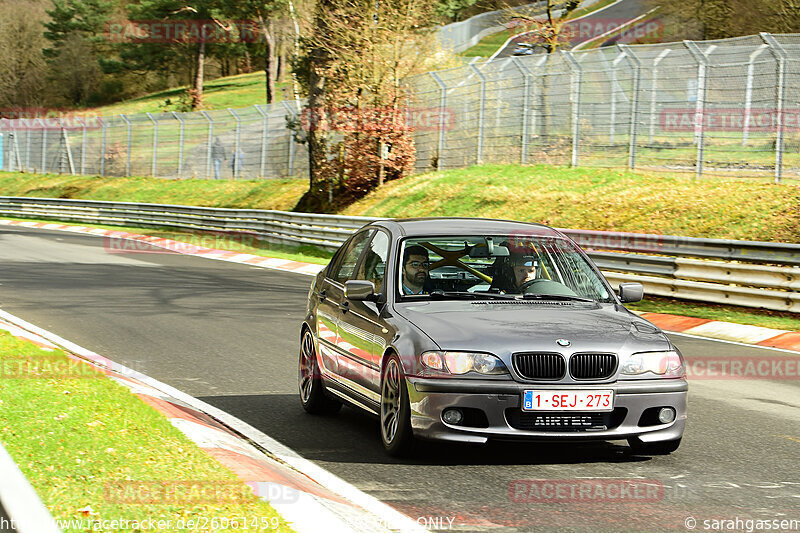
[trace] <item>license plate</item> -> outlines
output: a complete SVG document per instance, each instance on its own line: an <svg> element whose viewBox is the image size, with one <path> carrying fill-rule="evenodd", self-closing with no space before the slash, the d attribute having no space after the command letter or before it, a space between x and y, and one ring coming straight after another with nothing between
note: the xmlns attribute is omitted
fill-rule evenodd
<svg viewBox="0 0 800 533"><path fill-rule="evenodd" d="M522 411L591 411L595 412L612 411L614 402L613 390L524 390L522 404Z"/></svg>

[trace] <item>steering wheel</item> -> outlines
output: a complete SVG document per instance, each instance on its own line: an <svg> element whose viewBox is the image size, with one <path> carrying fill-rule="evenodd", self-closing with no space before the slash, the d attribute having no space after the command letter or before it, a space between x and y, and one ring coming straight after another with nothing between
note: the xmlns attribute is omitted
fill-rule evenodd
<svg viewBox="0 0 800 533"><path fill-rule="evenodd" d="M539 278L536 279L528 280L521 285L518 289L520 293L527 293L529 289L533 287L537 284L541 285L541 282L549 282L550 280Z"/></svg>
<svg viewBox="0 0 800 533"><path fill-rule="evenodd" d="M544 295L578 296L577 293L562 283L553 280L541 278L531 280L527 281L519 287L519 291L524 294L531 293L536 293Z"/></svg>

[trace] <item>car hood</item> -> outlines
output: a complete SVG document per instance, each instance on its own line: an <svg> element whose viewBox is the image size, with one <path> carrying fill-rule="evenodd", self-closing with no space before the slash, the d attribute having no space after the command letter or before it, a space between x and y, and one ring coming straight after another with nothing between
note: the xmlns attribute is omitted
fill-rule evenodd
<svg viewBox="0 0 800 533"><path fill-rule="evenodd" d="M630 313L624 307L613 304L594 304L565 302L561 305L536 302L494 303L463 301L425 301L399 304L394 307L397 313L423 331L443 350L481 351L502 355L522 351L553 351L568 353L587 351L610 352L621 354L639 351L670 349L671 344L663 333L649 322ZM570 341L569 347L559 346L558 340Z"/></svg>

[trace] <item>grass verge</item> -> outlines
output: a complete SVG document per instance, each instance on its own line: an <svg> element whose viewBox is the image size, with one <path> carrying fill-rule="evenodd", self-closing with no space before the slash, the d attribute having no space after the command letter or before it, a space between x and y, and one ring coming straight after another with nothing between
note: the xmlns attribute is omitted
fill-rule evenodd
<svg viewBox="0 0 800 533"><path fill-rule="evenodd" d="M208 110L215 110L231 108L241 108L257 104L265 104L266 100L265 91L265 75L263 71L225 77L205 82L203 90L203 109ZM105 116L123 113L159 113L179 110L179 102L187 87L183 86L164 90L110 105L90 110L99 115ZM290 92L290 84L286 82L276 84L276 103L286 98L292 99Z"/></svg>
<svg viewBox="0 0 800 533"><path fill-rule="evenodd" d="M163 415L144 403L127 389L81 361L73 364L62 351L49 352L0 330L0 407L0 425L3 444L57 520L83 520L85 531L89 520L128 520L127 527L103 527L102 530L138 531L134 523L151 519L172 521L168 530L190 530L198 528L178 527L180 519L207 521L209 530L223 530L223 527L211 527L212 521L238 516L257 520L264 519L280 531L293 531L268 504L256 498L250 489L231 472L205 453L173 426ZM62 521L62 530L79 530L75 521L70 528Z"/></svg>

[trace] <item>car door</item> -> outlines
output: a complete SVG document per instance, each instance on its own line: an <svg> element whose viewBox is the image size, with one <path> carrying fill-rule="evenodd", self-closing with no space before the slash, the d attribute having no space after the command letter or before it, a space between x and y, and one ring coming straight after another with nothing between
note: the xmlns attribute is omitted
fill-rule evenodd
<svg viewBox="0 0 800 533"><path fill-rule="evenodd" d="M386 345L382 327L379 321L380 310L378 303L371 301L350 301L345 298L339 322L338 337L339 342L338 361L340 375L347 380L346 384L361 394L374 401L379 403L380 359ZM353 274L349 279L372 281L378 294L383 294L390 239L388 233L378 229L366 248Z"/></svg>
<svg viewBox="0 0 800 533"><path fill-rule="evenodd" d="M341 307L344 301L344 283L352 274L363 250L375 230L367 230L354 235L333 258L327 273L315 295L319 300L317 307L317 327L319 339L319 348L323 366L329 372L338 373L338 323L341 316Z"/></svg>

